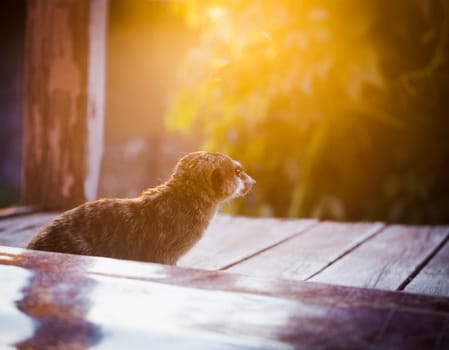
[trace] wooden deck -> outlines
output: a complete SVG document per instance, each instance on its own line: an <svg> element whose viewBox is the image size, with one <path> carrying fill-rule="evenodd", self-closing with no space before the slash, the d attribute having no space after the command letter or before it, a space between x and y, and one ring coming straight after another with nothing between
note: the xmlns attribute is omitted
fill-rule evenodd
<svg viewBox="0 0 449 350"><path fill-rule="evenodd" d="M438 350L449 349L449 227L432 227L388 225L380 223L339 223L310 220L251 219L240 217L218 216L200 243L180 261L177 267L112 259L32 251L21 249L38 227L50 220L56 214L29 214L0 219L0 348L35 349L79 349L94 346L100 349L146 349L150 348L179 349L429 349Z"/></svg>
<svg viewBox="0 0 449 350"><path fill-rule="evenodd" d="M425 296L414 294L334 286L326 284L264 279L229 273L189 269L153 264L22 250L18 248L2 247L0 251L0 292L2 299L0 306L0 348L35 349L84 349L92 347L103 349L352 349L425 349L442 350L449 348L449 298Z"/></svg>
<svg viewBox="0 0 449 350"><path fill-rule="evenodd" d="M283 220L272 218L253 219L220 215L215 218L202 240L185 256L178 262L178 266L198 269L228 271L257 277L322 282L348 286L395 290L449 297L449 226L416 226L386 225L382 223L351 223L319 222L315 220ZM24 247L34 232L41 226L54 217L55 213L36 213L0 219L0 246Z"/></svg>

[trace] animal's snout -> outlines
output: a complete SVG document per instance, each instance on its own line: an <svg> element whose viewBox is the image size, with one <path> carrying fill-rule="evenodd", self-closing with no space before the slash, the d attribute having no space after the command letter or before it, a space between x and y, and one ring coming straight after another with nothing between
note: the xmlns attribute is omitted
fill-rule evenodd
<svg viewBox="0 0 449 350"><path fill-rule="evenodd" d="M256 183L256 181L250 176L245 173L245 177L243 179L243 188L241 192L241 195L246 195L252 188Z"/></svg>

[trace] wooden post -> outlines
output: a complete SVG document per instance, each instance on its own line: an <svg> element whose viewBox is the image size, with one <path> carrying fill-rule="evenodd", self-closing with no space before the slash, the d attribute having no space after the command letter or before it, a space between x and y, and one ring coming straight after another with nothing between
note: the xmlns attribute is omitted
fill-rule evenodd
<svg viewBox="0 0 449 350"><path fill-rule="evenodd" d="M100 172L100 168L103 151L104 129L105 96L106 64L106 42L107 20L108 0L90 0L90 21L89 26L88 81L87 122L87 164L85 182L85 196L87 200L91 200L96 199Z"/></svg>
<svg viewBox="0 0 449 350"><path fill-rule="evenodd" d="M97 28L91 23L93 18L98 17L98 13L92 13L95 4L102 3L106 4L106 0L28 0L27 5L25 68L24 147L23 202L48 210L60 210L73 207L86 200L86 182L88 152L93 148L92 142L88 143L88 117L102 119L96 126L102 128L103 109L102 102L104 79L97 84L90 82L95 75L89 74L89 70L96 57L89 55L90 40L99 38L89 32ZM101 15L106 16L106 6L95 6L95 11L103 11ZM102 145L102 131L97 143ZM97 95L92 89L102 89ZM96 160L99 164L101 151ZM100 58L104 59L104 51ZM100 26L105 24L104 20Z"/></svg>

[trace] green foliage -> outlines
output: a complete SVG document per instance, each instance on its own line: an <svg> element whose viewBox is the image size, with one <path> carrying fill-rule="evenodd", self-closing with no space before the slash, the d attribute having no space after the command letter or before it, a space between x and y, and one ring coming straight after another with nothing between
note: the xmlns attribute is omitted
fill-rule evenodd
<svg viewBox="0 0 449 350"><path fill-rule="evenodd" d="M176 102L167 118L168 126L185 132L198 131L204 136L206 149L225 152L241 161L257 181L257 196L237 203L231 210L244 214L302 217L312 216L346 220L382 220L416 222L449 222L449 71L448 58L449 6L446 0L400 0L387 4L373 0L363 2L358 0L284 1L190 0L174 5L190 25L198 28L201 37L186 59Z"/></svg>

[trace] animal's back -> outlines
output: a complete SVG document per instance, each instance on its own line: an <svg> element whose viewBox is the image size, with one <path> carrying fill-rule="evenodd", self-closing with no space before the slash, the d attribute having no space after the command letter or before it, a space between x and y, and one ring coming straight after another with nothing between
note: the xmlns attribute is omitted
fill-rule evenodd
<svg viewBox="0 0 449 350"><path fill-rule="evenodd" d="M135 216L139 215L138 211L132 200L111 199L87 202L87 203L66 212L39 230L33 237L27 246L28 249L51 251L83 255L110 256L115 253L115 255L124 255L120 250L126 250L126 227L137 221Z"/></svg>

